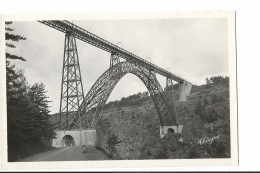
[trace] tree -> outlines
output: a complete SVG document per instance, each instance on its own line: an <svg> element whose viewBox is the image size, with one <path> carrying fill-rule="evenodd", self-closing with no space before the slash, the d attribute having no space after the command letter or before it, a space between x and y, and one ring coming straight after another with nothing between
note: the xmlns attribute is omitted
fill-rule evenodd
<svg viewBox="0 0 260 173"><path fill-rule="evenodd" d="M17 60L26 61L23 57L17 55L11 54L6 51L6 81L7 103L7 121L8 153L8 160L11 161L17 159L21 153L30 153L31 148L30 147L42 144L42 138L48 139L52 139L54 136L52 125L48 121L48 117L49 109L45 88L43 84L36 84L30 87L26 80L24 76L24 71L20 70L16 70L14 65L11 65L11 60ZM26 38L22 36L13 34L10 32L15 31L8 26L13 22L6 22L5 28L6 48L15 48L13 42L17 42L21 40L25 40Z"/></svg>
<svg viewBox="0 0 260 173"><path fill-rule="evenodd" d="M26 40L26 38L22 36L13 34L10 32L12 32L15 30L9 27L12 23L10 20L9 22L5 22L5 32L6 48L16 48L16 46L11 42L17 42L21 40ZM7 84L12 81L13 77L15 76L15 72L14 68L15 66L10 64L10 60L16 60L27 61L22 57L17 55L11 54L6 51L6 68Z"/></svg>
<svg viewBox="0 0 260 173"><path fill-rule="evenodd" d="M218 86L220 84L227 84L228 86L229 82L229 77L225 76L226 77L222 76L213 76L212 78L211 76L209 80L207 77L206 81L208 85L208 82L210 84L211 83L216 86L217 85Z"/></svg>
<svg viewBox="0 0 260 173"><path fill-rule="evenodd" d="M15 70L15 66L11 64L10 60L17 60L26 61L23 57L11 54L6 51L6 82L7 104L7 122L8 154L10 150L12 151L16 144L20 144L19 141L26 140L26 135L22 134L25 129L23 125L22 125L26 118L24 112L28 104L28 101L26 96L26 92L28 85L22 71ZM26 38L22 36L10 33L15 30L9 27L13 22L5 22L5 30L6 48L10 49L17 48L12 42L17 42L21 40L25 40Z"/></svg>
<svg viewBox="0 0 260 173"><path fill-rule="evenodd" d="M206 79L206 84L209 85L212 83L210 81L207 77Z"/></svg>
<svg viewBox="0 0 260 173"><path fill-rule="evenodd" d="M53 126L49 121L49 108L48 103L51 102L47 100L48 98L46 94L47 92L43 83L38 84L38 82L31 87L30 88L28 94L29 97L31 102L33 103L33 106L35 110L35 118L37 122L37 127L38 127L37 131L39 131L40 136L45 139L48 140L52 139L54 137L54 133L53 131L54 127Z"/></svg>
<svg viewBox="0 0 260 173"><path fill-rule="evenodd" d="M116 135L114 134L110 134L107 141L107 149L110 155L113 156L116 152L116 146L123 141L120 141Z"/></svg>

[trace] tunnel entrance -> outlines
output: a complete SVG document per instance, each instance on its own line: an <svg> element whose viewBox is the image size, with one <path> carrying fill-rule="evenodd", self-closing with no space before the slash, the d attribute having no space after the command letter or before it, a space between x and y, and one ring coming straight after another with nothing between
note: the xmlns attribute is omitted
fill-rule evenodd
<svg viewBox="0 0 260 173"><path fill-rule="evenodd" d="M75 142L73 137L70 135L65 135L62 139L62 143L61 141L62 146L66 147L69 146L75 146Z"/></svg>
<svg viewBox="0 0 260 173"><path fill-rule="evenodd" d="M172 128L168 128L167 131L167 133L175 133L173 129Z"/></svg>

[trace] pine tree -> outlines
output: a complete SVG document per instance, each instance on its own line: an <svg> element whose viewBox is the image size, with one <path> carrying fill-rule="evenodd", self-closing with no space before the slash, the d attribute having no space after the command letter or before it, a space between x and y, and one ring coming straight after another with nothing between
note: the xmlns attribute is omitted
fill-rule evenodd
<svg viewBox="0 0 260 173"><path fill-rule="evenodd" d="M25 78L23 70L16 70L14 65L11 64L11 60L17 60L26 61L23 57L6 52L6 81L7 103L7 111L8 155L8 160L12 161L18 158L21 153L30 153L30 151L23 151L27 149L26 148L38 145L42 147L43 142L42 139L49 140L54 137L53 126L49 122L49 108L45 88L43 84L36 84L30 87ZM21 40L27 39L23 36L12 34L13 29L8 26L13 22L6 22L5 34L6 42L6 48L15 48L13 42L17 42Z"/></svg>
<svg viewBox="0 0 260 173"><path fill-rule="evenodd" d="M31 87L30 88L28 94L29 97L31 102L33 103L33 107L35 111L34 114L35 114L36 124L36 129L38 132L40 137L46 139L44 140L49 140L53 138L54 136L54 131L53 133L54 126L50 123L49 118L49 108L48 103L51 101L48 101L48 98L46 94L47 92L43 83L38 84L38 82Z"/></svg>
<svg viewBox="0 0 260 173"><path fill-rule="evenodd" d="M13 43L13 42L17 42L21 40L26 40L26 38L22 36L13 34L10 32L12 32L15 30L9 27L12 23L10 20L9 22L5 22L5 32L6 48L16 48L16 47ZM15 66L10 64L10 60L19 60L26 61L23 57L6 52L6 68L7 78L8 76L7 81L10 82L9 79L12 77L8 75L14 75L15 73L14 68Z"/></svg>
<svg viewBox="0 0 260 173"><path fill-rule="evenodd" d="M20 60L24 61L26 60L22 57L15 55L6 52L6 81L7 103L7 112L8 134L8 145L9 145L8 149L12 149L12 144L14 144L18 141L22 139L26 139L24 134L23 136L21 123L24 117L23 112L26 93L26 81L23 75L22 71L16 71L14 65L11 65L10 60ZM21 40L25 40L26 38L19 35L12 34L13 29L8 26L13 23L11 22L5 22L5 30L6 48L15 48L15 46L12 42L17 42Z"/></svg>
<svg viewBox="0 0 260 173"><path fill-rule="evenodd" d="M24 125L28 118L28 116L26 113L26 108L28 107L29 101L26 95L27 85L26 80L22 73L20 72L14 71L15 73L9 76L11 76L12 81L7 84L7 119L8 147L8 154L13 152L13 150L22 147L23 143L28 140L28 136L25 132L28 126Z"/></svg>

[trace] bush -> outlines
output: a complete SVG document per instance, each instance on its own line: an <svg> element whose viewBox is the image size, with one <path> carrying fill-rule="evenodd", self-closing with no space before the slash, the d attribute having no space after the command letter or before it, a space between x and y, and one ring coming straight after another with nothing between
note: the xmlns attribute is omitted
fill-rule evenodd
<svg viewBox="0 0 260 173"><path fill-rule="evenodd" d="M107 142L107 148L108 152L112 157L116 152L116 147L119 143L123 142L122 141L121 142L115 134L110 134L112 135L109 135Z"/></svg>

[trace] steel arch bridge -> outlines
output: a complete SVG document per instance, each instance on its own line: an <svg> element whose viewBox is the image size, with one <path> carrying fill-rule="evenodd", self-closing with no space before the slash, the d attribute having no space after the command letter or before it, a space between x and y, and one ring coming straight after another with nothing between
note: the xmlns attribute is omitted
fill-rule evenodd
<svg viewBox="0 0 260 173"><path fill-rule="evenodd" d="M168 125L177 125L174 113L175 113L168 101L162 88L156 78L155 73L148 69L137 64L130 62L126 61L122 62L116 64L108 69L107 71L102 74L92 87L86 96L84 101L85 105L81 104L80 108L80 112L86 112L86 114L81 114L81 123L83 128L96 128L96 124L99 118L101 112L108 98L117 84L126 74L130 73L136 75L144 84L148 90L156 108L159 118L161 126ZM80 128L79 119L75 116L71 116L69 124L69 128L71 129Z"/></svg>
<svg viewBox="0 0 260 173"><path fill-rule="evenodd" d="M176 121L176 115L174 101L173 102L167 99L166 95L159 82L157 81L156 74L166 77L166 86L171 88L173 91L173 81L178 82L179 90L178 92L180 101L186 101L191 89L192 84L184 79L152 63L147 61L136 55L78 26L68 21L58 21L60 20L49 21L44 20L39 22L62 32L65 33L65 38L63 64L61 93L60 104L60 116L58 136L62 137L66 133L70 133L70 130L79 130L75 133L77 137L77 144L85 144L89 141L90 137L92 141L91 145L95 145L96 127L101 112L114 88L123 76L129 73L131 73L138 77L144 84L149 92L152 99L158 115L160 123L160 136L163 137L169 128L173 128L175 133L181 133L182 125L179 126ZM76 39L80 40L110 53L110 68L102 74L89 91L86 96L84 95L82 82L77 48L76 43ZM126 60L121 63L120 59ZM60 140L59 137L56 142Z"/></svg>

